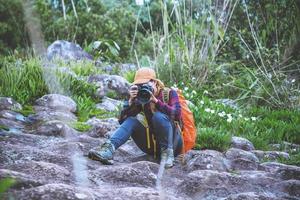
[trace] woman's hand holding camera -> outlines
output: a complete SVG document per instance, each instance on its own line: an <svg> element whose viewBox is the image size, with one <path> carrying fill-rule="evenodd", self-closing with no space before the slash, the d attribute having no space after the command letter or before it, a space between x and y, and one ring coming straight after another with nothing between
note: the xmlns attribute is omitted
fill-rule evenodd
<svg viewBox="0 0 300 200"><path fill-rule="evenodd" d="M129 105L131 105L134 100L137 96L138 90L138 86L136 85L132 85L129 90L129 96L130 94L129 101Z"/></svg>

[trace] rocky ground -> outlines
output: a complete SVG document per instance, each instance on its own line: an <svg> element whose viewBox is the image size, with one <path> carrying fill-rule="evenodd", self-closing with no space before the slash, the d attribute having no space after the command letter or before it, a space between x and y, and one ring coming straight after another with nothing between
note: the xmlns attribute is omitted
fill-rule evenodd
<svg viewBox="0 0 300 200"><path fill-rule="evenodd" d="M0 180L7 177L15 178L16 182L4 195L4 199L42 199L46 200L59 199L139 199L195 199L212 200L216 199L229 200L273 200L286 199L293 200L300 199L300 167L286 165L275 162L262 162L266 160L275 160L279 157L290 157L287 152L267 151L267 152L255 150L252 144L246 139L233 137L231 148L225 152L219 152L212 150L193 150L189 152L182 158L177 158L176 164L173 168L165 170L161 177L158 172L160 167L159 162L141 152L131 140L115 151L114 165L107 166L87 158L88 151L92 148L99 146L119 125L115 118L99 120L94 117L86 122L93 127L85 133L76 131L70 125L78 120L75 114L76 108L76 103L68 97L55 94L50 94L37 99L34 106L35 113L26 117L16 110L22 109L21 105L10 98L0 96ZM103 99L103 103L96 107L112 112L120 102L105 97L111 89L121 96L127 93L129 85L127 81L120 76L103 74L90 76L87 80L96 84L98 88L97 95ZM92 59L80 47L64 41L55 41L47 50L48 59L58 56L65 59ZM299 145L294 146L290 148L299 148ZM124 68L132 68L130 65Z"/></svg>
<svg viewBox="0 0 300 200"><path fill-rule="evenodd" d="M116 151L114 165L107 166L87 158L88 151L104 142L105 138L118 126L116 119L99 120L91 119L92 128L89 132L83 133L78 132L69 126L67 122L76 121L75 111L77 106L72 99L64 96L51 94L38 99L34 108L36 113L26 117L14 111L22 106L10 98L0 98L0 125L8 127L8 130L0 130L0 179L7 177L13 177L17 183L5 193L5 198L22 199L227 199L271 199L300 199L300 167L286 165L275 162L260 162L263 158L275 159L279 156L290 156L284 152L269 152L257 151L250 142L242 138L234 137L232 141L232 148L223 153L212 150L192 150L185 155L184 159L178 157L175 167L165 170L161 180L161 184L157 184L159 162L144 154L130 141Z"/></svg>

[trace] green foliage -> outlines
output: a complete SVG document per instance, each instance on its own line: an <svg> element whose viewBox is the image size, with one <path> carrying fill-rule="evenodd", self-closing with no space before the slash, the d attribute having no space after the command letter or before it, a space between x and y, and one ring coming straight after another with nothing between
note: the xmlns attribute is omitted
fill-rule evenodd
<svg viewBox="0 0 300 200"><path fill-rule="evenodd" d="M78 131L83 132L89 131L92 127L92 126L87 124L83 122L76 122L70 125L72 126L72 127Z"/></svg>
<svg viewBox="0 0 300 200"><path fill-rule="evenodd" d="M229 148L231 141L231 135L227 133L225 133L219 130L217 130L213 128L205 127L207 128L198 128L197 141L196 149L213 149L219 151L225 151Z"/></svg>
<svg viewBox="0 0 300 200"><path fill-rule="evenodd" d="M134 14L128 6L128 5L124 0L121 4L111 8L107 8L102 1L96 0L89 0L88 2L80 1L75 1L77 5L75 5L78 18L75 15L70 2L66 2L66 20L63 16L63 11L61 7L55 7L48 1L40 0L36 0L35 5L41 18L43 32L47 41L52 42L58 38L61 39L74 41L83 46L97 40L104 41L111 40L116 42L120 47L120 58L127 58L129 54L129 50L131 45L131 40L133 36L134 18ZM109 53L115 54L116 50L110 49ZM109 46L114 47L114 44ZM113 58L117 58L114 55Z"/></svg>
<svg viewBox="0 0 300 200"><path fill-rule="evenodd" d="M9 0L11 1L4 0L0 0L0 55L2 54L7 55L13 50L17 48L25 48L29 40L25 30L25 24L23 20L24 14L23 16L23 11L22 7L21 0Z"/></svg>
<svg viewBox="0 0 300 200"><path fill-rule="evenodd" d="M23 107L22 105L22 110L15 110L15 111L20 113L24 116L28 116L32 114L36 114L35 113L33 106L29 105L24 105Z"/></svg>
<svg viewBox="0 0 300 200"><path fill-rule="evenodd" d="M96 106L95 102L93 100L90 96L86 96L85 95L81 96L74 96L74 101L76 102L77 106L77 112L76 110L79 122L84 122L88 120L90 116L92 111L95 110Z"/></svg>
<svg viewBox="0 0 300 200"><path fill-rule="evenodd" d="M1 179L0 182L0 198L2 198L2 194L5 192L16 183L16 180L12 178L3 178L5 179Z"/></svg>
<svg viewBox="0 0 300 200"><path fill-rule="evenodd" d="M300 140L299 129L300 131L300 117L299 119L300 112L296 110L286 110L288 109L272 110L264 107L258 108L250 108L241 110L237 110L217 102L209 98L210 92L193 92L187 87L183 90L185 97L195 104L192 108L197 126L199 130L199 135L203 131L209 130L209 134L214 131L220 134L225 133L232 135L244 137L250 140L254 145L256 149L269 150L269 144L280 143L286 141L299 144Z"/></svg>
<svg viewBox="0 0 300 200"><path fill-rule="evenodd" d="M2 96L11 97L22 104L31 103L38 98L48 93L48 89L43 78L43 74L41 66L41 62L37 59L20 60L18 59L11 62L4 61L4 65L0 70L0 92Z"/></svg>
<svg viewBox="0 0 300 200"><path fill-rule="evenodd" d="M124 77L129 83L133 83L135 75L135 71L127 71L124 75Z"/></svg>
<svg viewBox="0 0 300 200"><path fill-rule="evenodd" d="M99 58L100 60L104 62L111 61L118 61L119 59L119 54L120 48L118 44L115 41L111 40L103 40L101 41L96 41L90 44L85 50L93 55L95 59Z"/></svg>
<svg viewBox="0 0 300 200"><path fill-rule="evenodd" d="M1 130L9 131L9 128L3 125L0 125L0 130L3 129Z"/></svg>
<svg viewBox="0 0 300 200"><path fill-rule="evenodd" d="M279 162L290 165L295 165L300 167L300 152L292 154L290 154L290 158L288 159L280 159Z"/></svg>

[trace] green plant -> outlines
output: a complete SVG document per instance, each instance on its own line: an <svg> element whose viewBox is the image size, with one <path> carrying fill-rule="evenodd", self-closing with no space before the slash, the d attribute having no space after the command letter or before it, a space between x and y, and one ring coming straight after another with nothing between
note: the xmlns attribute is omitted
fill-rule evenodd
<svg viewBox="0 0 300 200"><path fill-rule="evenodd" d="M120 60L118 59L120 48L118 44L115 41L111 40L103 40L99 41L99 40L91 43L86 49L89 52L93 54L96 59L98 58L99 59L104 62L111 61L116 61Z"/></svg>
<svg viewBox="0 0 300 200"><path fill-rule="evenodd" d="M124 75L124 77L129 83L133 83L135 75L135 71L127 71Z"/></svg>
<svg viewBox="0 0 300 200"><path fill-rule="evenodd" d="M198 128L197 140L197 144L196 148L199 149L213 149L219 151L224 151L228 149L230 145L231 141L231 135L225 132L225 133L219 130L212 128L207 128Z"/></svg>
<svg viewBox="0 0 300 200"><path fill-rule="evenodd" d="M3 178L5 179L1 179L0 182L0 198L1 200L3 196L3 192L4 193L11 187L16 183L16 180L12 178Z"/></svg>
<svg viewBox="0 0 300 200"><path fill-rule="evenodd" d="M20 113L25 116L28 116L32 114L36 114L35 113L33 106L29 105L24 105L23 107L22 105L22 110L13 110Z"/></svg>
<svg viewBox="0 0 300 200"><path fill-rule="evenodd" d="M48 93L48 88L44 80L43 75L43 71L41 67L41 63L40 60L33 58L29 59L22 60L18 59L12 59L8 61L4 61L4 64L0 70L0 91L1 95L11 97L17 101L22 104L26 104L31 103L36 99Z"/></svg>
<svg viewBox="0 0 300 200"><path fill-rule="evenodd" d="M72 127L77 130L81 132L85 132L90 130L92 127L92 126L83 122L76 122L70 125L72 126Z"/></svg>
<svg viewBox="0 0 300 200"><path fill-rule="evenodd" d="M82 95L84 96L75 96L73 97L77 105L77 109L76 113L78 117L78 121L80 122L84 122L88 120L92 111L96 108L96 105L92 98L88 96Z"/></svg>

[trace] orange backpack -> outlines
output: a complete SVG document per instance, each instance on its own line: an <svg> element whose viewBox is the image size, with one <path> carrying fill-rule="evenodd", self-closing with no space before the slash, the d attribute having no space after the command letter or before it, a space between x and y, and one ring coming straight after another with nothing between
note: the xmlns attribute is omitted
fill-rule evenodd
<svg viewBox="0 0 300 200"><path fill-rule="evenodd" d="M182 152L185 153L194 147L196 142L196 137L197 131L194 120L193 114L189 108L186 100L182 93L182 90L172 88L177 92L179 98L179 102L181 106L181 124L182 124L181 129L177 121L177 123L176 123L178 127L181 131L181 133L183 141L183 147ZM166 103L170 102L169 101L169 93L171 89L166 87L163 91L163 101Z"/></svg>

